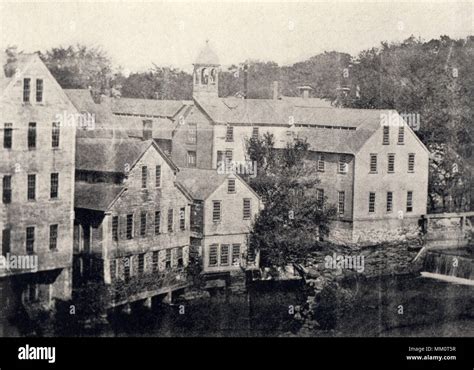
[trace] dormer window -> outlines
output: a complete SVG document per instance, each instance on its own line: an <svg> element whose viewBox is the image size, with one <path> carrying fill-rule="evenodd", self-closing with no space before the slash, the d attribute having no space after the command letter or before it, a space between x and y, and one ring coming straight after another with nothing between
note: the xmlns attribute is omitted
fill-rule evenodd
<svg viewBox="0 0 474 370"><path fill-rule="evenodd" d="M43 100L43 80L41 79L36 79L36 102L41 103Z"/></svg>

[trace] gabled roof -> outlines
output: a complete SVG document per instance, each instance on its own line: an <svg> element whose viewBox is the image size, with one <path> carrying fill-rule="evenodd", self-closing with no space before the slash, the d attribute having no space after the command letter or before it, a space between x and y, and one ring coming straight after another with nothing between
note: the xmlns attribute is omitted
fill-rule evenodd
<svg viewBox="0 0 474 370"><path fill-rule="evenodd" d="M87 209L105 212L126 188L121 185L108 183L95 183L75 182L75 192L74 207Z"/></svg>
<svg viewBox="0 0 474 370"><path fill-rule="evenodd" d="M136 139L98 138L78 138L76 142L76 169L81 170L103 172L110 172L125 173L131 170L150 146L154 147L168 164L175 170L178 169L169 158L158 146L153 140L148 140L144 141Z"/></svg>
<svg viewBox="0 0 474 370"><path fill-rule="evenodd" d="M221 185L222 185L228 176L228 174L220 174L215 170L191 168L180 168L177 177L177 182L181 184L195 200L205 200Z"/></svg>
<svg viewBox="0 0 474 370"><path fill-rule="evenodd" d="M116 98L114 99L110 99L110 105L111 109L114 114L122 114L155 117L172 118L176 116L177 114L184 106L193 103L188 101L172 100L137 99L133 98Z"/></svg>

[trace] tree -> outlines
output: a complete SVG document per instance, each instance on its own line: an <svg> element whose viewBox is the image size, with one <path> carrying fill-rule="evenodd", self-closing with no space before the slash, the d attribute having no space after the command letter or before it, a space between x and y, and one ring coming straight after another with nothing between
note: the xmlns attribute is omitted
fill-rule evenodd
<svg viewBox="0 0 474 370"><path fill-rule="evenodd" d="M328 233L330 220L335 214L335 208L318 201L316 187L319 182L314 163L306 159L309 147L305 141L297 141L283 149L275 149L273 135L267 133L261 138L251 138L247 143L248 154L251 161L256 161L258 170L256 177L246 179L254 190L261 196L264 206L257 218L250 239L250 247L260 251L262 265L277 267L282 267L292 263L302 263L308 257L310 252L321 247L320 237Z"/></svg>

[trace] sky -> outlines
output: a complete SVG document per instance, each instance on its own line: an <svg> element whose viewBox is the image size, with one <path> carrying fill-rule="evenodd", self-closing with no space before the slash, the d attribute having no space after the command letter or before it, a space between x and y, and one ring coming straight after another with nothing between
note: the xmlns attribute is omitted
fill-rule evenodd
<svg viewBox="0 0 474 370"><path fill-rule="evenodd" d="M281 65L293 63L325 51L347 52L355 56L364 49L379 46L382 41L401 41L412 35L427 40L445 35L455 38L462 38L474 34L473 2L442 2L438 1L408 2L302 2L298 1L274 2L226 1L222 2L156 2L107 1L97 2L88 1L76 2L8 2L0 0L0 46L15 45L26 52L45 51L51 48L79 43L94 46L100 46L107 52L115 66L121 66L127 71L144 71L154 64L190 70L197 55L208 39L224 67L250 59L276 62Z"/></svg>

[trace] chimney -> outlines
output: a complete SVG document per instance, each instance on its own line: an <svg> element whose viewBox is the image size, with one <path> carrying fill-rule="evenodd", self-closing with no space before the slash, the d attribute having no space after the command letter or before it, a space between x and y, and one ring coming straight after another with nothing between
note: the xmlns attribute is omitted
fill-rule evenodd
<svg viewBox="0 0 474 370"><path fill-rule="evenodd" d="M311 91L313 90L310 86L306 85L302 86L299 86L298 89L300 90L301 96L304 99L308 99Z"/></svg>
<svg viewBox="0 0 474 370"><path fill-rule="evenodd" d="M143 120L143 141L152 139L152 120Z"/></svg>
<svg viewBox="0 0 474 370"><path fill-rule="evenodd" d="M246 63L244 66L244 99L247 99L248 95L248 66Z"/></svg>
<svg viewBox="0 0 474 370"><path fill-rule="evenodd" d="M279 85L278 81L274 81L273 84L273 100L278 100L279 98Z"/></svg>

